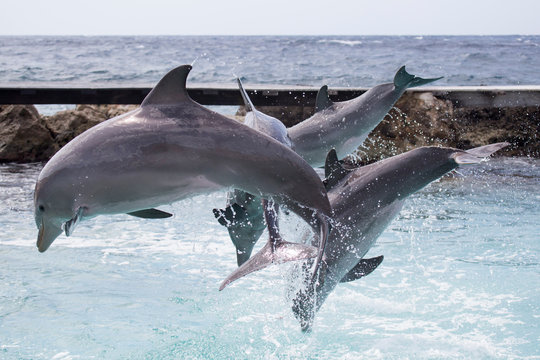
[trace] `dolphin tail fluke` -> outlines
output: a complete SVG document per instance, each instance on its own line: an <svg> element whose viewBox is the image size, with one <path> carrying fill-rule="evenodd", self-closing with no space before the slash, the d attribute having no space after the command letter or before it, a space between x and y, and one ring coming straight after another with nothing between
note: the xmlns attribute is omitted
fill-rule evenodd
<svg viewBox="0 0 540 360"><path fill-rule="evenodd" d="M239 88L240 92L242 96L245 106L247 112L253 111L255 108L250 98L245 90L241 81L238 77L237 80L236 78Z"/></svg>
<svg viewBox="0 0 540 360"><path fill-rule="evenodd" d="M229 227L237 222L244 220L248 216L246 209L237 203L233 203L224 209L213 209L213 213L216 218L220 224L226 227Z"/></svg>
<svg viewBox="0 0 540 360"><path fill-rule="evenodd" d="M402 66L395 75L394 80L394 86L397 88L408 88L415 87L427 84L433 82L442 78L443 77L425 79L408 73L405 68L405 66Z"/></svg>
<svg viewBox="0 0 540 360"><path fill-rule="evenodd" d="M466 150L467 153L472 154L476 156L484 158L489 156L501 149L510 145L510 143L506 142L502 142L500 143L496 143L478 147Z"/></svg>
<svg viewBox="0 0 540 360"><path fill-rule="evenodd" d="M511 145L506 142L501 142L478 147L464 151L458 151L452 155L452 157L456 163L461 165L466 164L472 164L479 163L497 151L505 147Z"/></svg>
<svg viewBox="0 0 540 360"><path fill-rule="evenodd" d="M308 245L283 241L273 243L272 241L268 241L264 247L241 266L239 267L222 282L219 289L221 291L228 285L234 281L251 273L265 268L273 264L279 264L287 262L312 258L316 257L318 253L317 248Z"/></svg>

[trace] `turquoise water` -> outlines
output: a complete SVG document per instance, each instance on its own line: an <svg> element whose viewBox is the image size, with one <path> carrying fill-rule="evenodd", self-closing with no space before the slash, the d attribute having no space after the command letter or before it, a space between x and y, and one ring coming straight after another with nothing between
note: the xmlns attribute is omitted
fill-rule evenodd
<svg viewBox="0 0 540 360"><path fill-rule="evenodd" d="M340 285L328 299L319 313L312 334L303 334L290 310L286 294L288 265L267 269L240 280L222 292L217 291L219 284L235 266L233 247L224 228L213 218L211 207L224 205L225 194L218 193L177 203L163 209L176 213L174 218L156 221L144 220L122 215L97 218L81 223L72 238L61 236L46 253L39 254L35 246L37 232L33 219L32 190L42 164L18 165L0 165L0 259L0 358L5 359L317 359L441 358L536 359L540 358L540 160L521 158L496 158L487 163L464 169L427 187L410 198L400 214L382 235L367 256L385 254L385 260L375 272L356 282ZM283 219L284 236L295 242L305 228L296 218Z"/></svg>

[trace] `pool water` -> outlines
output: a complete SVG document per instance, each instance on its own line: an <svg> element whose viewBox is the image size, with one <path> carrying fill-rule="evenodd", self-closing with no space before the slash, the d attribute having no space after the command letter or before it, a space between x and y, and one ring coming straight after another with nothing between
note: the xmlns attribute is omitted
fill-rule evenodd
<svg viewBox="0 0 540 360"><path fill-rule="evenodd" d="M354 282L340 285L329 297L316 318L313 333L303 334L293 315L286 294L289 265L274 266L239 280L221 292L217 290L221 282L236 267L235 255L226 230L214 219L211 209L225 204L225 193L200 196L162 208L176 215L165 220L145 220L122 215L98 217L81 223L70 238L61 235L46 253L40 254L35 246L37 231L33 218L32 190L42 164L0 165L0 358L5 359L360 359L396 358L445 359L473 358L478 359L540 359L540 160L525 158L496 158L479 165L462 168L410 197L399 215L381 236L367 256L385 255L383 263L370 275ZM305 227L296 217L290 216L282 221L284 239L297 242Z"/></svg>

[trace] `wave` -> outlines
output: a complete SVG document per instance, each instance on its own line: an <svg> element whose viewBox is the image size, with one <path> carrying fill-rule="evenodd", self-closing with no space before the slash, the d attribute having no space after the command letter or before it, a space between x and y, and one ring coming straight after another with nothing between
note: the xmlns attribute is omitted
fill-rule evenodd
<svg viewBox="0 0 540 360"><path fill-rule="evenodd" d="M364 41L356 40L349 40L329 39L323 39L318 41L320 43L331 43L344 45L351 46L361 45L363 42Z"/></svg>

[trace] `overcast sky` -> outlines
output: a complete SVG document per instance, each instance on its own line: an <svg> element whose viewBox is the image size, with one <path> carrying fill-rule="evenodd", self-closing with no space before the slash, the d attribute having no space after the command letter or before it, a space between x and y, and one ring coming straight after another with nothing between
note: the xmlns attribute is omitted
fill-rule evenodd
<svg viewBox="0 0 540 360"><path fill-rule="evenodd" d="M503 34L540 35L540 0L327 0L296 1L292 0L194 0L190 1L156 0L2 0L0 15L0 35L379 35L498 35Z"/></svg>

